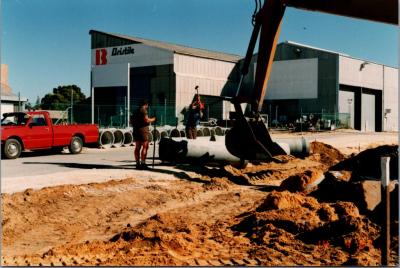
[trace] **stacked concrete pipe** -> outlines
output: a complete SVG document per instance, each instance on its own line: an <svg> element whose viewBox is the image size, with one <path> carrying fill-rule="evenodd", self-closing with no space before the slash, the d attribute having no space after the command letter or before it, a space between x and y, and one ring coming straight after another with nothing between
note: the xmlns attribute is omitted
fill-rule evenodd
<svg viewBox="0 0 400 268"><path fill-rule="evenodd" d="M181 137L180 132L178 129L174 128L173 130L172 128L169 136L171 138L177 138Z"/></svg>
<svg viewBox="0 0 400 268"><path fill-rule="evenodd" d="M169 135L167 131L168 130L161 130L160 135L161 138L165 138L169 137Z"/></svg>
<svg viewBox="0 0 400 268"><path fill-rule="evenodd" d="M210 136L211 135L210 130L208 127L204 127L202 128L203 136Z"/></svg>
<svg viewBox="0 0 400 268"><path fill-rule="evenodd" d="M123 146L129 146L133 145L134 139L133 140L133 135L131 131L127 129L125 129L124 132L124 141Z"/></svg>
<svg viewBox="0 0 400 268"><path fill-rule="evenodd" d="M113 147L115 148L120 147L124 144L124 134L122 130L118 129L111 129L112 133L114 137L113 143L112 146Z"/></svg>
<svg viewBox="0 0 400 268"><path fill-rule="evenodd" d="M159 130L158 129L154 129L150 132L152 133L153 140L157 141L156 142L160 140L161 138L161 134Z"/></svg>
<svg viewBox="0 0 400 268"><path fill-rule="evenodd" d="M215 132L216 135L219 136L223 136L224 134L224 132L222 128L218 126L214 128Z"/></svg>
<svg viewBox="0 0 400 268"><path fill-rule="evenodd" d="M111 130L109 129L100 129L99 132L99 141L98 141L101 148L111 148L114 142L114 136Z"/></svg>
<svg viewBox="0 0 400 268"><path fill-rule="evenodd" d="M204 136L203 131L201 128L198 128L197 131L197 137L203 137Z"/></svg>

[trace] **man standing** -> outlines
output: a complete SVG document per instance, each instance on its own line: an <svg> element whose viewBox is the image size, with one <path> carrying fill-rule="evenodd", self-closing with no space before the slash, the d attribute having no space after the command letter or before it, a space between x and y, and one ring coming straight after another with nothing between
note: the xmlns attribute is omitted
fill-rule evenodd
<svg viewBox="0 0 400 268"><path fill-rule="evenodd" d="M190 106L189 105L189 110L188 119L187 117L185 132L186 130L186 137L189 139L196 139L197 137L197 125L199 125L201 117L201 112L204 108L204 104L201 102L199 94L196 94Z"/></svg>
<svg viewBox="0 0 400 268"><path fill-rule="evenodd" d="M137 169L148 169L148 168L145 162L149 145L149 137L150 133L149 128L149 124L156 121L156 117L150 118L148 116L148 101L144 100L138 110L134 113L132 122L133 128L133 134L135 141L135 145L136 143L134 154L135 154L136 166Z"/></svg>

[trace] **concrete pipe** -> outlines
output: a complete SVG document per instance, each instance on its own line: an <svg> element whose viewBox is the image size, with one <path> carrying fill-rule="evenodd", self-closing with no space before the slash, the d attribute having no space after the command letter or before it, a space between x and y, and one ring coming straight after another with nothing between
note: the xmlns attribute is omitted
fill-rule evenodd
<svg viewBox="0 0 400 268"><path fill-rule="evenodd" d="M226 137L226 135L229 131L229 129L225 129L225 131L223 131L223 135L225 135Z"/></svg>
<svg viewBox="0 0 400 268"><path fill-rule="evenodd" d="M162 138L159 147L159 155L161 160L166 161L182 161L182 162L194 160L200 160L204 162L228 162L234 164L240 163L240 159L229 152L226 147L225 142L225 136L219 137L217 136L215 141L210 141L210 137L201 137L194 140L182 138ZM279 141L276 143L287 153L296 156L302 156L309 146L309 143L304 139L286 139L285 142Z"/></svg>
<svg viewBox="0 0 400 268"><path fill-rule="evenodd" d="M99 143L102 148L111 148L111 147L114 142L114 137L113 132L107 129L101 129L99 135Z"/></svg>
<svg viewBox="0 0 400 268"><path fill-rule="evenodd" d="M292 138L280 139L276 139L276 141L279 145L283 144L287 144L290 150L290 154L292 155L301 157L308 156L310 152L310 143L303 137L299 138ZM282 146L281 147L286 151Z"/></svg>
<svg viewBox="0 0 400 268"><path fill-rule="evenodd" d="M123 146L129 146L133 144L133 136L132 132L128 130L129 131L125 131L124 134L124 141Z"/></svg>
<svg viewBox="0 0 400 268"><path fill-rule="evenodd" d="M218 136L223 136L224 135L223 131L221 127L217 126L216 128L215 126L215 134Z"/></svg>
<svg viewBox="0 0 400 268"><path fill-rule="evenodd" d="M180 130L180 136L182 137L186 137L186 134L185 130Z"/></svg>
<svg viewBox="0 0 400 268"><path fill-rule="evenodd" d="M168 138L168 136L169 136L167 131L166 130L162 130L160 134L160 137L163 138Z"/></svg>
<svg viewBox="0 0 400 268"><path fill-rule="evenodd" d="M151 132L153 137L156 142L160 140L161 136L160 131L156 129L154 131L154 128Z"/></svg>
<svg viewBox="0 0 400 268"><path fill-rule="evenodd" d="M225 146L223 139L211 142L209 141L210 137L204 138L195 139L187 139L179 138L161 139L159 147L159 156L161 160L166 161L182 161L184 162L194 160L201 160L205 162L220 162L239 163L240 159L236 157L229 153Z"/></svg>
<svg viewBox="0 0 400 268"><path fill-rule="evenodd" d="M204 136L202 129L197 129L197 137L201 137Z"/></svg>
<svg viewBox="0 0 400 268"><path fill-rule="evenodd" d="M215 130L216 129L212 128L210 130L210 136L215 136L216 135Z"/></svg>
<svg viewBox="0 0 400 268"><path fill-rule="evenodd" d="M150 131L149 134L148 132L149 142L153 142L153 135Z"/></svg>
<svg viewBox="0 0 400 268"><path fill-rule="evenodd" d="M172 138L176 138L180 137L180 132L179 130L175 128L176 129L172 129L170 133L170 137Z"/></svg>
<svg viewBox="0 0 400 268"><path fill-rule="evenodd" d="M124 143L124 134L121 130L117 129L114 129L112 132L114 137L114 141L112 145L112 147L121 147Z"/></svg>
<svg viewBox="0 0 400 268"><path fill-rule="evenodd" d="M202 130L203 132L203 136L210 136L211 135L210 130L208 127L204 127Z"/></svg>

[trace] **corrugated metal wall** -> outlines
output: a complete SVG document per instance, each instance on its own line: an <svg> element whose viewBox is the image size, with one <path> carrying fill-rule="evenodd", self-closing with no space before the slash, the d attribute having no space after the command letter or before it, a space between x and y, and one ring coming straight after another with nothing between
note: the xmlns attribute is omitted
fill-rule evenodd
<svg viewBox="0 0 400 268"><path fill-rule="evenodd" d="M174 54L174 70L176 77L176 115L180 121L184 117L181 113L185 106L188 106L191 102L195 93L195 86L199 85L199 94L217 96L226 95L234 89L236 83L232 80L235 76L234 67L235 69L235 63L231 62L225 62L217 60L200 58L196 57L178 54ZM225 118L226 112L224 111L220 118Z"/></svg>

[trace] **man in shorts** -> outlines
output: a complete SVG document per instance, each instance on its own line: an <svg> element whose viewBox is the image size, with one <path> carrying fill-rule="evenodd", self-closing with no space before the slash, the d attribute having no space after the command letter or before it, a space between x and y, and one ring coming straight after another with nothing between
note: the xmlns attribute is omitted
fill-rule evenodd
<svg viewBox="0 0 400 268"><path fill-rule="evenodd" d="M148 169L148 168L145 162L149 145L149 138L150 132L149 127L150 123L155 122L156 118L155 117L151 118L148 117L148 101L144 100L138 110L134 113L132 121L133 129L133 134L136 146L134 152L136 163L136 168L139 169Z"/></svg>

